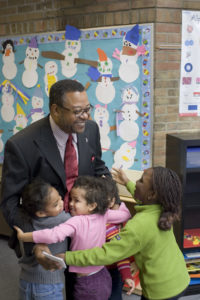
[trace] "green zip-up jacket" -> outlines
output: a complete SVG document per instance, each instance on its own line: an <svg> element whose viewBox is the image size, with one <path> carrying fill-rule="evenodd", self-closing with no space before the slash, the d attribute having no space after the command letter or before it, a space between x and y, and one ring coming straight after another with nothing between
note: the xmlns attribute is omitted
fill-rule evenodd
<svg viewBox="0 0 200 300"><path fill-rule="evenodd" d="M161 207L158 203L151 205L135 205L136 214L126 225L117 236L115 236L111 242L103 244L102 248L95 248L82 251L66 252L66 264L71 265L83 266L92 265L108 265L133 255L140 271L140 280L142 288L142 292L145 297L152 300L163 299L169 298L177 295L183 291L188 285L190 280L186 267L183 255L176 242L173 229L166 231L160 230L157 226L161 211ZM134 195L135 185L133 182L128 182L127 187L131 194Z"/></svg>

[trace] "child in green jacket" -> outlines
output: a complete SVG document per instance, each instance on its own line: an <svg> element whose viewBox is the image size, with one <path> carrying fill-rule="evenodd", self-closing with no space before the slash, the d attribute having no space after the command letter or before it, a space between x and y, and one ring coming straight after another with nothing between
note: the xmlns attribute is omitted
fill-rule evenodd
<svg viewBox="0 0 200 300"><path fill-rule="evenodd" d="M170 169L162 167L156 167L145 170L140 180L135 183L131 182L121 169L113 169L112 174L114 179L120 184L124 184L134 197L137 202L135 209L136 213L132 219L128 221L126 225L116 237L108 243L106 243L100 248L97 247L92 249L76 251L68 251L64 254L67 265L85 266L90 265L107 265L134 255L136 263L140 271L140 281L142 289L142 300L159 300L163 299L174 300L184 295L184 293L190 281L183 255L178 246L173 231L173 224L179 217L182 190L179 178L175 172Z"/></svg>

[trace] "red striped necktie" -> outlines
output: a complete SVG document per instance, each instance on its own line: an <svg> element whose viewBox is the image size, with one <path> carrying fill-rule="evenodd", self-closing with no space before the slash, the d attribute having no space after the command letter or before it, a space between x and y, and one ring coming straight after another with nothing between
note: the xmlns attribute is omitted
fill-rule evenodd
<svg viewBox="0 0 200 300"><path fill-rule="evenodd" d="M69 193L71 190L74 183L74 182L78 176L78 164L76 152L75 148L72 142L72 134L69 134L69 136L66 145L64 161L66 177L66 184L67 190L66 194L64 198L64 208L67 213L69 210L68 206L69 198Z"/></svg>

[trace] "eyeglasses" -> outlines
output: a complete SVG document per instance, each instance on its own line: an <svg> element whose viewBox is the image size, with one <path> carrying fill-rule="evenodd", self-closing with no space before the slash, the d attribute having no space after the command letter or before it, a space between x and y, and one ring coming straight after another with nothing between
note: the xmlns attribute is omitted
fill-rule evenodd
<svg viewBox="0 0 200 300"><path fill-rule="evenodd" d="M72 112L76 117L80 117L81 116L85 113L89 115L91 112L93 108L93 106L91 105L83 109L77 109L73 110L69 108L59 105L59 107L60 107L65 110L68 111Z"/></svg>

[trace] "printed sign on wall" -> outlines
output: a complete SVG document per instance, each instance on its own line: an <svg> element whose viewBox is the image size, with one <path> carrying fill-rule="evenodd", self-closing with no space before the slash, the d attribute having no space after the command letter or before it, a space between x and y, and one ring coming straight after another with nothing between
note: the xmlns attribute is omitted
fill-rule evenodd
<svg viewBox="0 0 200 300"><path fill-rule="evenodd" d="M200 67L199 69L200 61L200 53L199 49L200 45L200 11L182 11L182 41L181 64L180 89L179 110L180 116L200 116Z"/></svg>

